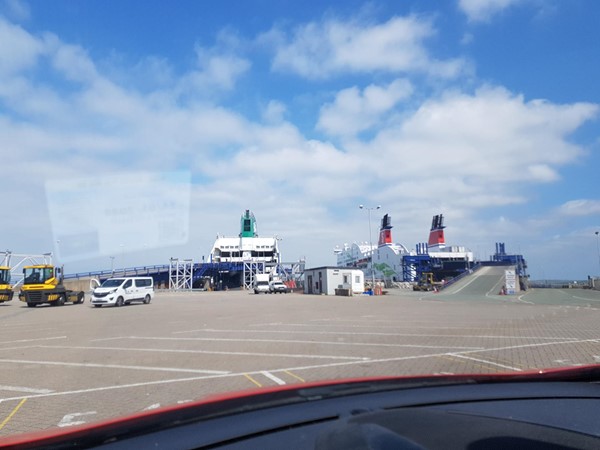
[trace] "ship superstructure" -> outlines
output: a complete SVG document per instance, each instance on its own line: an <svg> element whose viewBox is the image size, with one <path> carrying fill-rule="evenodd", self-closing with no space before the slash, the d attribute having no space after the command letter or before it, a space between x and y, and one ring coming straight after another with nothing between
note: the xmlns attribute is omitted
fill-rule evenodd
<svg viewBox="0 0 600 450"><path fill-rule="evenodd" d="M231 262L257 262L271 264L275 264L280 262L280 256L277 237L259 237L257 230L256 220L253 213L247 209L241 217L240 232L237 237L233 237L217 236L210 253L210 262L216 263Z"/></svg>
<svg viewBox="0 0 600 450"><path fill-rule="evenodd" d="M415 250L409 251L406 246L393 242L391 219L390 214L385 214L381 221L378 245L372 247L367 244L344 244L343 248L333 249L337 256L337 266L342 267L356 267L364 270L367 280L371 275L371 258L373 258L373 270L376 278L391 281L417 281L423 272L434 272L439 279L453 278L473 265L473 253L464 247L456 246L446 246L444 231L444 218L441 214L433 216L428 242L417 244Z"/></svg>

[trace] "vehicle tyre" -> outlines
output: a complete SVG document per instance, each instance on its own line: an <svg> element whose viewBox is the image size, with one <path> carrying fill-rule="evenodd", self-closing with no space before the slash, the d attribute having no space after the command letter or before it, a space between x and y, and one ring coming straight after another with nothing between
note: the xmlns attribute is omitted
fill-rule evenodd
<svg viewBox="0 0 600 450"><path fill-rule="evenodd" d="M123 297L119 296L117 300L115 306L117 307L119 307L123 306L124 302L124 301Z"/></svg>
<svg viewBox="0 0 600 450"><path fill-rule="evenodd" d="M103 305L95 304L94 307L98 308L102 306Z"/></svg>
<svg viewBox="0 0 600 450"><path fill-rule="evenodd" d="M34 303L28 302L27 305L28 307L32 308L36 307L36 304Z"/></svg>
<svg viewBox="0 0 600 450"><path fill-rule="evenodd" d="M85 298L85 294L83 292L79 292L78 294L77 301L73 303L77 304L81 304L84 303Z"/></svg>
<svg viewBox="0 0 600 450"><path fill-rule="evenodd" d="M146 304L149 304L151 300L151 298L149 294L146 294L146 295L143 301L145 305Z"/></svg>
<svg viewBox="0 0 600 450"><path fill-rule="evenodd" d="M63 306L65 303L65 295L63 294L55 301L57 307L58 306Z"/></svg>

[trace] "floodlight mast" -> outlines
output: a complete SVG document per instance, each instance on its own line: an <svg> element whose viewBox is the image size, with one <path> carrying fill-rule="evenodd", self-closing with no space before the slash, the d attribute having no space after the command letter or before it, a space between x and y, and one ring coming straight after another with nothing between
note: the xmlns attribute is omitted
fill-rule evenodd
<svg viewBox="0 0 600 450"><path fill-rule="evenodd" d="M371 289L374 294L375 282L374 270L373 261L373 247L372 242L371 219L371 210L378 210L382 207L379 205L372 207L365 206L361 204L358 208L367 210L368 214L369 228L369 234L370 256L370 266L372 282Z"/></svg>

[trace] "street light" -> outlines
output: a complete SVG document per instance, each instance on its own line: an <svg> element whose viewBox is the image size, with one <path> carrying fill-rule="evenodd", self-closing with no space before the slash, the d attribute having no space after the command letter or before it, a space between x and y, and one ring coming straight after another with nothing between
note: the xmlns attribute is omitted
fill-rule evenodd
<svg viewBox="0 0 600 450"><path fill-rule="evenodd" d="M596 238L597 244L597 249L598 257L599 269L600 267L600 248L599 237L600 231L595 231ZM599 278L600 276L600 271L599 273Z"/></svg>
<svg viewBox="0 0 600 450"><path fill-rule="evenodd" d="M57 260L62 260L62 258L60 250L60 240L56 240L57 258Z"/></svg>
<svg viewBox="0 0 600 450"><path fill-rule="evenodd" d="M382 205L378 205L375 207L368 207L363 205L359 205L359 209L365 209L368 211L369 229L369 239L371 255L370 260L370 266L372 278L372 284L371 289L374 294L375 281L373 263L373 247L372 243L371 220L371 211L380 209Z"/></svg>

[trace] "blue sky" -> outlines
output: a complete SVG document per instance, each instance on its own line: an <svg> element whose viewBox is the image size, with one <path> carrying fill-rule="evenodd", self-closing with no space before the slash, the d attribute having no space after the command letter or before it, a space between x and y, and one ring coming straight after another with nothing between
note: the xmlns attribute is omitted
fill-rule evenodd
<svg viewBox="0 0 600 450"><path fill-rule="evenodd" d="M379 205L392 216L394 239L410 248L426 240L433 214L446 215L446 242L467 247L486 260L497 242L505 242L509 252L522 252L528 260L533 278L582 278L600 272L595 231L600 229L599 169L600 165L600 4L594 1L482 0L377 2L201 1L0 1L0 139L5 171L5 209L11 212L0 225L3 246L19 253L57 252L65 262L67 272L109 267L112 255L116 265L160 264L172 257L200 259L208 253L216 234L237 235L240 216L245 209L254 210L261 235L280 235L285 260L306 257L309 266L334 264L333 246L368 239L367 217L357 204ZM123 224L133 224L140 233L128 231Z"/></svg>

